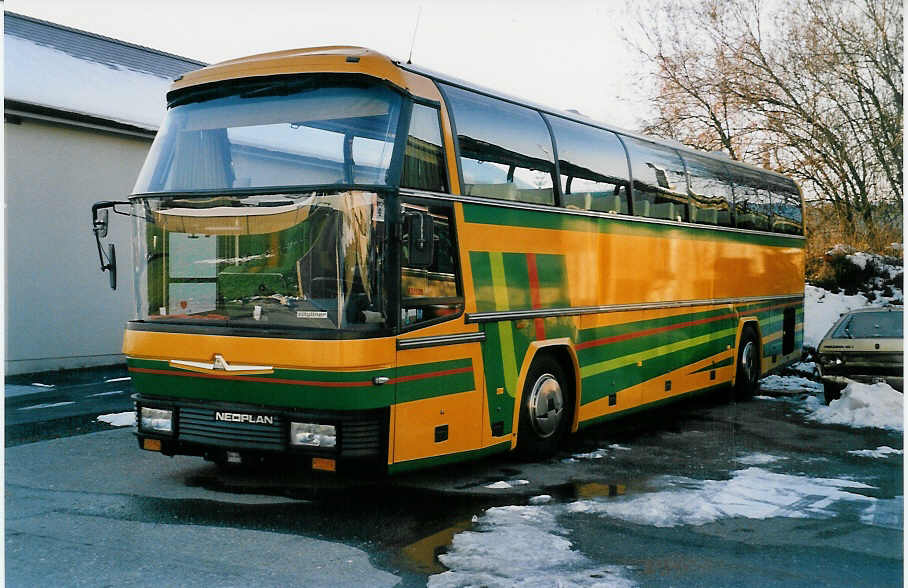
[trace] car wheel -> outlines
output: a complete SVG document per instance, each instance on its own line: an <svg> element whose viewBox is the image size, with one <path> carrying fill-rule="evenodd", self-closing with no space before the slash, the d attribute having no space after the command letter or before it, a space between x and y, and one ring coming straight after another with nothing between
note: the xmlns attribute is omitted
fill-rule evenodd
<svg viewBox="0 0 908 588"><path fill-rule="evenodd" d="M836 384L830 383L824 383L824 394L825 402L828 406L833 400L841 399L841 393L842 387Z"/></svg>
<svg viewBox="0 0 908 588"><path fill-rule="evenodd" d="M735 396L740 399L745 399L754 395L759 388L760 366L759 340L753 328L747 325L742 332L738 348L735 384Z"/></svg>
<svg viewBox="0 0 908 588"><path fill-rule="evenodd" d="M563 367L551 356L541 356L536 359L529 370L521 399L518 432L517 450L521 455L532 458L546 457L554 454L570 427L573 415L573 404L572 387L568 384Z"/></svg>

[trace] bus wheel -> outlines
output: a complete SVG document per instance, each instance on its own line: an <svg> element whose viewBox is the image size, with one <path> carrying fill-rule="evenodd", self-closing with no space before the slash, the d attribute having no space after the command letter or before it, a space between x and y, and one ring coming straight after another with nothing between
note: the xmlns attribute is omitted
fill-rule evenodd
<svg viewBox="0 0 908 588"><path fill-rule="evenodd" d="M736 378L735 383L735 396L740 399L749 398L755 394L759 386L760 367L759 342L757 336L752 327L748 326L743 330L738 349Z"/></svg>
<svg viewBox="0 0 908 588"><path fill-rule="evenodd" d="M562 367L553 357L541 356L535 360L528 374L521 401L518 431L518 452L527 457L536 458L553 455L570 427L572 416L572 395Z"/></svg>

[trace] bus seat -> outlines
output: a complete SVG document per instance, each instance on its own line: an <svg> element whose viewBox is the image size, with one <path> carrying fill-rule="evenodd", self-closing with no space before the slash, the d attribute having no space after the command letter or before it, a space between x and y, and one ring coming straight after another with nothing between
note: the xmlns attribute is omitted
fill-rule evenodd
<svg viewBox="0 0 908 588"><path fill-rule="evenodd" d="M515 189L515 198L507 198L510 199L515 199L523 202L539 204L554 204L554 192L552 188L539 188L537 189Z"/></svg>
<svg viewBox="0 0 908 588"><path fill-rule="evenodd" d="M617 195L611 195L609 196L603 196L597 199L597 205L596 210L600 210L604 212L618 213L622 213L626 212L626 201L621 197Z"/></svg>
<svg viewBox="0 0 908 588"><path fill-rule="evenodd" d="M651 215L651 211L652 205L649 200L642 199L640 200L635 200L634 205L635 216L650 217Z"/></svg>
<svg viewBox="0 0 908 588"><path fill-rule="evenodd" d="M675 220L675 205L670 202L665 203L655 204L653 207L653 217L663 219Z"/></svg>
<svg viewBox="0 0 908 588"><path fill-rule="evenodd" d="M691 221L696 223L713 225L717 223L717 210L713 208L711 209L703 209L696 206L691 206Z"/></svg>
<svg viewBox="0 0 908 588"><path fill-rule="evenodd" d="M722 210L717 212L717 224L721 226L731 226L731 216L729 210Z"/></svg>
<svg viewBox="0 0 908 588"><path fill-rule="evenodd" d="M515 184L511 183L504 183L500 184L465 184L468 189L467 195L484 197L508 200L518 200L518 190Z"/></svg>
<svg viewBox="0 0 908 588"><path fill-rule="evenodd" d="M570 207L585 210L590 210L591 201L592 199L590 193L572 193L563 195L563 203L565 207Z"/></svg>

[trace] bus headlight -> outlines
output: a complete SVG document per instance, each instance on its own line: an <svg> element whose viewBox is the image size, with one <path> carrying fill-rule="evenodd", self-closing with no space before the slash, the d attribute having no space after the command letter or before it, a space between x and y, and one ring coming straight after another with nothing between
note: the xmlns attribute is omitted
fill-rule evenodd
<svg viewBox="0 0 908 588"><path fill-rule="evenodd" d="M140 429L149 432L165 434L173 434L173 425L172 410L141 407Z"/></svg>
<svg viewBox="0 0 908 588"><path fill-rule="evenodd" d="M335 426L319 424L290 422L290 441L291 445L315 447L336 447L336 431Z"/></svg>

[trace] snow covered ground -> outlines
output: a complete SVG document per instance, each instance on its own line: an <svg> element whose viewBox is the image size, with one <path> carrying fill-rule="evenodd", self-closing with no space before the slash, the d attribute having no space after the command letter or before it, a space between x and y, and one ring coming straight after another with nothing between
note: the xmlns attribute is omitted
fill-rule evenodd
<svg viewBox="0 0 908 588"><path fill-rule="evenodd" d="M131 426L135 425L135 420L136 416L134 411L126 411L126 412L98 415L97 420L111 425L120 427L125 426Z"/></svg>
<svg viewBox="0 0 908 588"><path fill-rule="evenodd" d="M819 397L809 395L804 401L804 412L809 420L822 423L844 425L855 427L869 427L903 432L903 394L884 383L870 385L852 382L842 391L840 399L833 400L827 407Z"/></svg>
<svg viewBox="0 0 908 588"><path fill-rule="evenodd" d="M673 527L681 525L703 525L724 518L742 517L752 519L766 519L774 517L801 518L827 518L833 514L830 508L836 502L845 501L871 505L875 499L852 491L872 489L869 485L851 480L819 478L776 473L757 467L749 468L732 472L729 480L699 480L683 477L666 476L651 481L652 492L615 499L574 502L567 507L570 512L589 513L643 525L659 527Z"/></svg>
<svg viewBox="0 0 908 588"><path fill-rule="evenodd" d="M469 586L540 588L555 586L566 588L583 586L602 587L627 587L637 585L628 576L629 568L615 565L600 565L574 549L570 540L564 536L568 533L558 522L558 517L564 509L564 505L540 506L529 505L496 507L488 509L480 517L473 517L474 529L456 535L447 553L439 556L439 560L450 570L429 578L429 588L449 588Z"/></svg>

